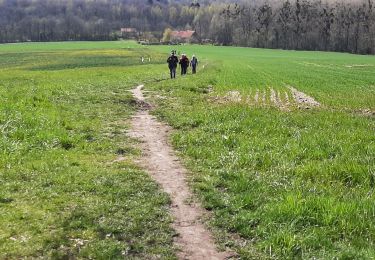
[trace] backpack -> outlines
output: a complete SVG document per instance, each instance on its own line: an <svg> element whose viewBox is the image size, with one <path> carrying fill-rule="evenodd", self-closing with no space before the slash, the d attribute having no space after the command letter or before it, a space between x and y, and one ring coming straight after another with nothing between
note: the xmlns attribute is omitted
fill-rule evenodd
<svg viewBox="0 0 375 260"><path fill-rule="evenodd" d="M192 57L191 64L193 66L195 66L197 63L197 59L195 56L193 59Z"/></svg>

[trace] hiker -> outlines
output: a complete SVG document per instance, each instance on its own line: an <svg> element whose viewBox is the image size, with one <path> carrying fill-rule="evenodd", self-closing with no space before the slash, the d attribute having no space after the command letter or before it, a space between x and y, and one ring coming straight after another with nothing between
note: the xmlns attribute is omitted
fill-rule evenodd
<svg viewBox="0 0 375 260"><path fill-rule="evenodd" d="M176 69L179 61L178 60L177 56L175 56L175 52L173 51L172 50L171 54L167 60L168 66L170 71L170 75L171 79L174 78L176 78Z"/></svg>
<svg viewBox="0 0 375 260"><path fill-rule="evenodd" d="M192 68L192 74L195 74L196 73L196 69L198 64L198 61L196 57L194 56L196 55L193 55L191 60L190 64Z"/></svg>
<svg viewBox="0 0 375 260"><path fill-rule="evenodd" d="M179 62L179 63L181 67L181 75L186 75L187 73L187 69L189 66L189 60L186 55L187 54L182 54L181 58Z"/></svg>

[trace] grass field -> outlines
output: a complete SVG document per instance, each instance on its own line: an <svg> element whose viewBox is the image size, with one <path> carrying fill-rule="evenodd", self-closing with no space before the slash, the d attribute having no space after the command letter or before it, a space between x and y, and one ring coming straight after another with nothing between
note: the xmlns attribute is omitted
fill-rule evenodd
<svg viewBox="0 0 375 260"><path fill-rule="evenodd" d="M148 55L149 51L141 48L129 49L130 43L53 43L49 44L21 44L0 46L0 134L0 258L70 258L74 257L102 259L119 258L149 258L154 257L173 258L171 220L166 210L169 204L169 199L146 174L131 161L139 152L125 135L128 117L135 111L134 103L128 90L140 82L153 77L150 69L152 65L140 65L140 55Z"/></svg>
<svg viewBox="0 0 375 260"><path fill-rule="evenodd" d="M168 76L165 60L170 46L142 47L130 42L39 43L0 45L0 153L0 258L38 257L145 258L175 258L169 217L166 211L170 200L160 189L133 161L140 154L125 134L128 118L135 110L134 103L127 90L143 82L157 106L155 113L175 128L171 140L191 172L191 183L206 209L212 211L211 224L222 244L234 249L242 259L265 258L371 259L375 257L375 159L375 126L373 112L375 108L375 57L335 53L303 52L204 46L177 46L178 51L197 55L200 62L198 74L165 81ZM321 106L307 109L293 101L290 85L314 98ZM151 57L151 63L140 64L140 56Z"/></svg>
<svg viewBox="0 0 375 260"><path fill-rule="evenodd" d="M333 53L305 52L200 46L179 47L181 52L198 55L202 61L198 75L153 84L152 88L168 98L158 100L160 105L157 114L177 129L173 137L173 143L185 158L192 173L192 184L204 202L204 206L213 212L214 218L212 224L219 230L226 230L226 237L233 237L231 242L243 258L273 258L364 259L375 258L375 206L374 202L375 168L375 131L374 117L362 111L375 111L375 57ZM271 89L291 95L288 84L312 96L322 105L318 108L300 109L291 101L287 110L272 103ZM264 102L253 102L256 91L265 94ZM225 97L237 90L237 99ZM158 46L157 50L167 52L168 48Z"/></svg>

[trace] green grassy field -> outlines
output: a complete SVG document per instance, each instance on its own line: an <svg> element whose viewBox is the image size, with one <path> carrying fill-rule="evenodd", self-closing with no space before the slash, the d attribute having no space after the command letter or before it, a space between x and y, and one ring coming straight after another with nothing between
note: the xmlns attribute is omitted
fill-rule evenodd
<svg viewBox="0 0 375 260"><path fill-rule="evenodd" d="M157 114L177 129L173 137L173 143L185 159L192 172L192 184L204 203L205 207L213 212L212 225L220 231L225 230L226 243L235 247L243 258L268 258L369 259L375 258L375 206L374 202L375 170L375 131L374 116L362 111L375 111L375 57L335 53L303 52L200 46L185 46L178 49L189 54L195 53L202 60L199 74L174 81L166 81L150 86L168 98L154 101L160 104ZM290 91L287 86L292 86L308 94L322 104L320 108L298 109L298 105L292 102ZM271 102L271 89L289 94L290 104L287 110ZM254 102L256 91L265 94L265 102ZM233 91L240 92L241 101L225 97ZM160 51L168 52L168 47L154 47Z"/></svg>
<svg viewBox="0 0 375 260"><path fill-rule="evenodd" d="M140 154L134 143L126 137L127 121L137 107L127 90L143 82L157 108L154 113L174 127L172 142L191 171L191 184L206 209L212 211L211 225L221 243L234 249L242 259L258 258L265 259L308 258L329 259L370 259L375 257L375 167L375 125L372 113L375 109L375 57L335 53L307 52L203 46L173 46L179 51L197 55L200 60L198 74L169 80L165 62L170 46L141 47L132 42L71 42L38 44L34 43L1 45L0 50L0 153L0 258L40 257L123 258L174 258L170 217L165 210L170 200L160 189L133 161ZM320 107L306 109L294 102L289 85L311 96L321 103ZM140 64L140 56L151 57L151 63Z"/></svg>
<svg viewBox="0 0 375 260"><path fill-rule="evenodd" d="M83 258L105 259L116 258L150 258L154 257L173 258L171 219L166 210L169 204L169 199L146 174L135 165L132 158L138 156L139 152L125 134L129 117L135 110L134 103L128 90L140 82L153 79L153 73L149 73L152 65L140 65L140 55L149 56L150 51L135 47L134 43L53 43L49 44L21 44L0 46L0 134L0 258Z"/></svg>

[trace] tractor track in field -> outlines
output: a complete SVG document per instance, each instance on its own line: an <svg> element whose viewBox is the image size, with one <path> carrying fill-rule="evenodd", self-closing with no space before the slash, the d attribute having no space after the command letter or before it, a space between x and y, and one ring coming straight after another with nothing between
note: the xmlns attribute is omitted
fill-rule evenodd
<svg viewBox="0 0 375 260"><path fill-rule="evenodd" d="M177 233L175 237L175 244L179 249L177 255L179 259L226 259L232 256L226 252L219 252L215 245L211 234L205 227L201 220L205 214L205 210L197 203L191 202L192 194L188 186L186 178L187 171L182 165L171 147L168 143L168 136L171 129L166 125L160 122L153 116L149 114L150 105L146 102L142 92L143 84L132 90L133 96L140 108L136 115L132 116L131 125L130 136L141 141L142 151L142 159L140 163L142 167L146 170L171 198L171 212L174 218L173 227Z"/></svg>
<svg viewBox="0 0 375 260"><path fill-rule="evenodd" d="M318 102L312 97L302 92L291 86L289 86L289 88L291 91L294 98L298 104L302 105L306 105L310 107L319 107L321 104Z"/></svg>
<svg viewBox="0 0 375 260"><path fill-rule="evenodd" d="M256 89L255 93L244 95L243 96L239 90L233 90L229 91L224 95L212 95L208 97L208 101L220 104L245 104L250 106L267 107L276 107L282 111L289 112L292 108L305 109L320 108L322 105L312 97L303 92L298 90L291 86L286 85L284 89L275 89L271 87L264 89ZM365 114L371 114L371 111L365 110Z"/></svg>

